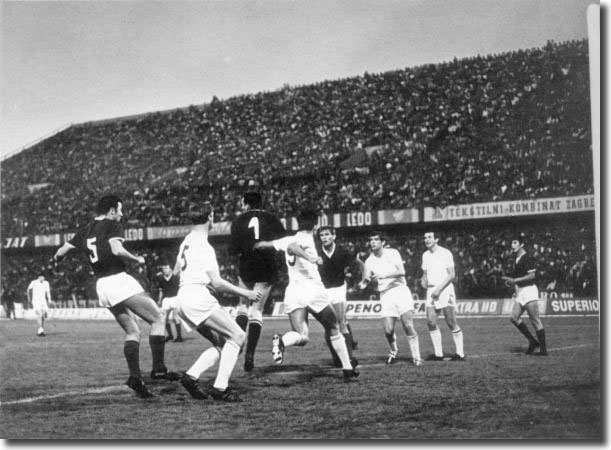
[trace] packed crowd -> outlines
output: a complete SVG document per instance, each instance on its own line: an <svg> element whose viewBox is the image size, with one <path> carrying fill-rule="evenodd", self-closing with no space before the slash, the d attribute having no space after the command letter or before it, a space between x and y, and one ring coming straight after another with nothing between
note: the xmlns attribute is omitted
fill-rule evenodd
<svg viewBox="0 0 611 450"><path fill-rule="evenodd" d="M484 227L474 224L446 227L438 231L440 238L439 244L451 250L455 258L457 280L456 285L458 298L502 298L512 296L512 291L500 281L500 274L507 270L511 257L509 253L511 239L517 231L523 232L527 240L527 249L538 261L537 284L542 292L580 296L596 296L597 280L595 259L596 249L592 218L582 217L569 220L536 220L518 225L504 222L489 223ZM54 298L60 300L70 299L72 295L81 300L96 298L94 280L85 258L69 258L55 266L50 260L55 249L49 248L45 251L28 253L13 251L5 254L2 260L2 286L13 291L17 301L24 302L28 283L42 273L50 280ZM174 240L127 244L135 253L145 256L147 266L132 265L129 271L156 297L155 275L162 264L174 264L179 241ZM425 249L422 238L423 230L404 229L386 234L388 245L398 249L404 260L407 282L411 290L422 298L424 293L419 281L421 274L420 266L422 253ZM236 258L230 254L225 237L213 241L216 250L222 276L233 282L237 282ZM363 230L340 230L337 240L355 255L361 253L363 259L367 251L367 236ZM373 292L359 290L357 285L362 276L356 263L347 274L349 298L368 298ZM282 273L278 281L276 291L280 297L287 283L286 274ZM227 297L225 301L231 302L235 300Z"/></svg>
<svg viewBox="0 0 611 450"><path fill-rule="evenodd" d="M199 106L73 126L2 162L2 235L11 236L72 231L92 215L88 207L103 192L115 192L124 198L129 222L134 225L171 225L184 223L184 213L192 203L210 199L222 221L235 216L241 191L254 184L264 195L267 203L280 217L289 217L304 202L316 203L327 212L416 207L592 193L587 40L559 43L549 42L545 47L471 58L296 87L285 87L277 91L243 95ZM367 155L349 167L341 164L358 153Z"/></svg>

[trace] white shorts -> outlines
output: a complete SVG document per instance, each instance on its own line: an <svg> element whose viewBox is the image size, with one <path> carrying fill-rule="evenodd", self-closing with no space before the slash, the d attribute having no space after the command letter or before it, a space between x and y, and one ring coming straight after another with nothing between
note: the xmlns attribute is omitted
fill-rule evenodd
<svg viewBox="0 0 611 450"><path fill-rule="evenodd" d="M133 296L144 292L144 290L136 279L124 272L122 272L117 274L99 278L96 283L96 289L100 306L109 308Z"/></svg>
<svg viewBox="0 0 611 450"><path fill-rule="evenodd" d="M38 317L46 317L48 314L48 306L46 301L41 302L33 301L32 305L33 309Z"/></svg>
<svg viewBox="0 0 611 450"><path fill-rule="evenodd" d="M440 294L438 299L434 301L431 296L431 294L435 288L431 287L427 288L427 294L425 306L428 307L433 307L437 310L444 308L448 306L455 307L456 305L456 298L453 284L449 284Z"/></svg>
<svg viewBox="0 0 611 450"><path fill-rule="evenodd" d="M530 285L528 286L520 287L516 287L516 296L515 300L522 306L524 306L528 303L535 300L539 300L539 293L538 289L536 285Z"/></svg>
<svg viewBox="0 0 611 450"><path fill-rule="evenodd" d="M178 308L178 304L177 297L167 297L162 299L161 308L162 311L175 310Z"/></svg>
<svg viewBox="0 0 611 450"><path fill-rule="evenodd" d="M346 298L347 288L346 284L341 285L343 286L328 288L326 290L327 294L331 303L331 304L346 303L347 299Z"/></svg>
<svg viewBox="0 0 611 450"><path fill-rule="evenodd" d="M302 308L308 308L318 313L331 304L323 284L308 280L308 281L289 282L285 292L284 303L284 311L288 314L295 310Z"/></svg>
<svg viewBox="0 0 611 450"><path fill-rule="evenodd" d="M191 284L180 287L176 298L177 302L179 316L186 324L195 329L206 320L214 310L222 308L216 298L210 292L206 286L202 284Z"/></svg>
<svg viewBox="0 0 611 450"><path fill-rule="evenodd" d="M405 285L399 285L380 293L381 311L380 313L382 317L398 317L407 312L414 310L414 304L412 295L410 289Z"/></svg>

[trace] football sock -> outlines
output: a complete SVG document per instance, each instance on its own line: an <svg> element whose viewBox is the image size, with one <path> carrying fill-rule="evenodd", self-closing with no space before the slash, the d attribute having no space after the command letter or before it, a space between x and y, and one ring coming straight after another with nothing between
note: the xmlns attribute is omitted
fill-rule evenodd
<svg viewBox="0 0 611 450"><path fill-rule="evenodd" d="M542 329L536 331L538 340L539 340L540 350L543 354L547 352L546 345L546 340L545 331L546 330Z"/></svg>
<svg viewBox="0 0 611 450"><path fill-rule="evenodd" d="M130 376L140 378L141 374L139 360L139 341L128 340L124 342L124 353L127 363Z"/></svg>
<svg viewBox="0 0 611 450"><path fill-rule="evenodd" d="M250 321L248 327L247 339L246 350L246 355L254 355L260 336L262 328L262 323L257 321Z"/></svg>
<svg viewBox="0 0 611 450"><path fill-rule="evenodd" d="M288 347L301 344L302 339L302 335L294 331L289 331L282 336L282 341L285 347Z"/></svg>
<svg viewBox="0 0 611 450"><path fill-rule="evenodd" d="M463 343L463 335L462 331L459 327L458 330L456 330L452 331L452 335L456 350L456 354L462 357L464 357Z"/></svg>
<svg viewBox="0 0 611 450"><path fill-rule="evenodd" d="M386 337L389 345L390 349L391 352L396 354L398 351L398 347L396 341L396 335L397 334L394 333L390 334L385 334Z"/></svg>
<svg viewBox="0 0 611 450"><path fill-rule="evenodd" d="M517 322L512 319L510 320L527 339L528 339L529 343L534 344L538 344L537 339L535 339L525 323L523 321Z"/></svg>
<svg viewBox="0 0 611 450"><path fill-rule="evenodd" d="M164 360L165 340L165 336L161 335L149 335L149 343L151 348L152 356L152 362L153 370L158 371L163 371L167 370L165 366Z"/></svg>
<svg viewBox="0 0 611 450"><path fill-rule="evenodd" d="M440 332L439 328L434 329L436 330L431 330L430 332L430 336L433 344L435 356L442 357L443 357L442 342L441 332Z"/></svg>
<svg viewBox="0 0 611 450"><path fill-rule="evenodd" d="M245 312L239 311L236 318L236 322L244 332L245 331L248 324L248 316Z"/></svg>
<svg viewBox="0 0 611 450"><path fill-rule="evenodd" d="M341 362L336 352L335 351L331 342L330 335L327 333L325 333L325 341L330 351L334 364L338 365L342 363Z"/></svg>
<svg viewBox="0 0 611 450"><path fill-rule="evenodd" d="M333 347L339 358L342 364L342 368L345 370L352 370L352 367L348 353L345 340L342 334L338 334L330 337L331 342Z"/></svg>
<svg viewBox="0 0 611 450"><path fill-rule="evenodd" d="M216 364L220 358L221 350L219 347L210 347L204 351L190 368L185 373L195 379L199 379L202 374Z"/></svg>
<svg viewBox="0 0 611 450"><path fill-rule="evenodd" d="M226 390L229 379L237 361L240 350L240 346L233 341L227 341L221 350L218 371L213 387L220 390Z"/></svg>
<svg viewBox="0 0 611 450"><path fill-rule="evenodd" d="M176 335L177 339L182 339L181 324L179 323L175 323L176 332L177 336Z"/></svg>
<svg viewBox="0 0 611 450"><path fill-rule="evenodd" d="M166 327L167 336L171 339L173 339L173 335L171 326L169 322L167 323L165 329Z"/></svg>
<svg viewBox="0 0 611 450"><path fill-rule="evenodd" d="M353 342L351 334L347 333L343 334L346 344L347 352L348 350L349 358L352 359L353 357L353 351L352 353L353 346Z"/></svg>
<svg viewBox="0 0 611 450"><path fill-rule="evenodd" d="M421 358L419 347L419 341L417 333L416 335L410 336L407 337L410 350L412 357L414 361L422 359Z"/></svg>

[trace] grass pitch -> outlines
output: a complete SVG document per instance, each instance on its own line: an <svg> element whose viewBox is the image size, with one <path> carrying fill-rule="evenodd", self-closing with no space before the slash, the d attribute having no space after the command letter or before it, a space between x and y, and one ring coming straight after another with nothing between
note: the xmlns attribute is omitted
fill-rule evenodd
<svg viewBox="0 0 611 450"><path fill-rule="evenodd" d="M543 318L550 352L548 357L525 356L526 341L506 318L459 318L468 357L466 362L427 362L421 367L412 366L405 334L398 328L399 360L391 366L384 365L387 348L380 320L352 320L351 325L359 346L355 353L361 364L361 375L357 383L343 383L340 369L332 368L330 355L324 343L321 326L311 320L311 342L306 347L286 349L284 365L276 366L271 361L271 336L289 330L287 319L265 321L253 372L245 374L241 355L231 381L244 399L244 403L230 404L193 400L178 383L150 382L155 399L140 400L124 384L128 374L123 355L123 334L114 321L47 321L47 338L36 338L34 321L0 321L2 343L0 397L2 439L371 439L601 439L600 339L598 317ZM186 370L208 343L198 335L190 332L183 343L167 343L166 364L174 370ZM433 352L425 321L415 320L423 357ZM144 334L141 347L142 370L146 381L151 367L148 340ZM454 348L447 327L442 323L444 350L449 356ZM202 384L212 383L216 368L202 378Z"/></svg>

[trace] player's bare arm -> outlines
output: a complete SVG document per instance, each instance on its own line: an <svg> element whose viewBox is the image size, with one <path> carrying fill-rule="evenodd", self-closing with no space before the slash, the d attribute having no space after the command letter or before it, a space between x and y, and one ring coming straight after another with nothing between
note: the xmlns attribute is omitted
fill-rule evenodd
<svg viewBox="0 0 611 450"><path fill-rule="evenodd" d="M247 298L250 302L257 302L261 300L263 294L261 292L245 289L238 287L227 281L222 278L217 270L211 270L206 272L211 281L211 285L215 290L220 291L231 293L237 295Z"/></svg>
<svg viewBox="0 0 611 450"><path fill-rule="evenodd" d="M255 243L253 248L256 250L270 249L274 249L274 247L273 242L269 241L260 241Z"/></svg>
<svg viewBox="0 0 611 450"><path fill-rule="evenodd" d="M295 243L291 243L287 248L287 250L294 254L307 260L311 263L321 265L323 264L322 258L318 256L313 256L307 253L299 244Z"/></svg>
<svg viewBox="0 0 611 450"><path fill-rule="evenodd" d="M428 284L427 273L425 269L423 272L423 274L421 280L421 285L424 289L428 288Z"/></svg>
<svg viewBox="0 0 611 450"><path fill-rule="evenodd" d="M140 256L136 256L134 255L123 247L123 242L119 239L110 239L109 242L112 253L116 256L120 257L129 261L133 261L142 264L146 263L144 257Z"/></svg>
<svg viewBox="0 0 611 450"><path fill-rule="evenodd" d="M54 261L58 261L66 255L67 253L75 248L74 246L67 242L66 242L57 250L53 257Z"/></svg>

